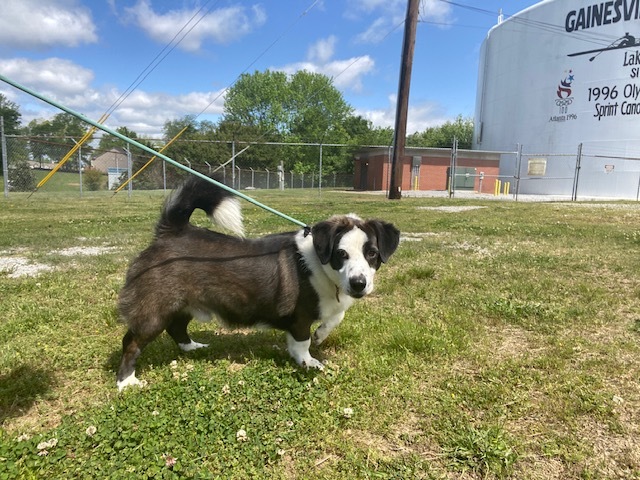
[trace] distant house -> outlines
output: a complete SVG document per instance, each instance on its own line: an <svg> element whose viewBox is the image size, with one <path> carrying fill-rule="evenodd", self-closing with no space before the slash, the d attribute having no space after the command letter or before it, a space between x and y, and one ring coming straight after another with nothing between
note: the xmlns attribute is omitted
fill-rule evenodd
<svg viewBox="0 0 640 480"><path fill-rule="evenodd" d="M441 148L420 149L416 148L406 148L403 159L401 189L405 191L412 190L448 190L451 176L451 149ZM469 190L484 193L493 193L495 181L499 174L500 154L492 152L458 150L455 168L456 178L455 189L460 190ZM391 157L390 150L385 148L374 148L358 152L354 157L354 190L385 190L389 187L391 167Z"/></svg>
<svg viewBox="0 0 640 480"><path fill-rule="evenodd" d="M120 147L115 147L93 159L91 164L93 168L102 172L108 175L108 189L112 189L120 183L120 178L122 174L127 172L128 168L128 157L126 151Z"/></svg>

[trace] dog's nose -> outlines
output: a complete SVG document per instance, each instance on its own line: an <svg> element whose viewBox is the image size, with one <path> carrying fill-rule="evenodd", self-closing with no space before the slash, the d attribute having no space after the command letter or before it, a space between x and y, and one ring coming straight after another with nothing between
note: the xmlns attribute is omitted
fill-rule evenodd
<svg viewBox="0 0 640 480"><path fill-rule="evenodd" d="M360 293L365 289L366 285L366 279L363 274L349 279L351 290L355 293Z"/></svg>

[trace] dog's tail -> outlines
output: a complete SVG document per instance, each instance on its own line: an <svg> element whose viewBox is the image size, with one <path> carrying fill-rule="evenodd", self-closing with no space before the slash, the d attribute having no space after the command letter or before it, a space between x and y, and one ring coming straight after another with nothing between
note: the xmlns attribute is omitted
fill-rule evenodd
<svg viewBox="0 0 640 480"><path fill-rule="evenodd" d="M231 193L208 181L192 175L173 193L165 203L160 219L156 227L156 236L160 237L164 235L177 233L186 227L194 210L198 208L204 210L213 223L232 232L237 235L243 237L244 231L242 214L239 199Z"/></svg>

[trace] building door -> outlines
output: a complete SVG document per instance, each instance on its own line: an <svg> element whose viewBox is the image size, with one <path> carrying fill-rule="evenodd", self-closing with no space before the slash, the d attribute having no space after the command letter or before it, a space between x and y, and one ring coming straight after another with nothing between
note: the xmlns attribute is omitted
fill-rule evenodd
<svg viewBox="0 0 640 480"><path fill-rule="evenodd" d="M475 185L476 173L476 168L468 167L456 167L455 172L455 177L454 190L474 190ZM447 170L447 190L449 190L449 184L451 177L451 171L450 166Z"/></svg>
<svg viewBox="0 0 640 480"><path fill-rule="evenodd" d="M359 189L362 190L368 190L368 162L361 162L360 166L360 170Z"/></svg>

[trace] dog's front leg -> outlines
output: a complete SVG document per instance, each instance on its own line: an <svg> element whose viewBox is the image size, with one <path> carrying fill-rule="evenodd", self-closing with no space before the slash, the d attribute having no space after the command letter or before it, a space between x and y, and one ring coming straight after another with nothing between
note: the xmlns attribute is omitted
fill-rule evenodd
<svg viewBox="0 0 640 480"><path fill-rule="evenodd" d="M287 333L287 344L288 352L298 365L308 368L315 368L321 370L325 369L324 368L323 364L318 360L311 356L309 349L311 342L310 338L298 342L290 333Z"/></svg>
<svg viewBox="0 0 640 480"><path fill-rule="evenodd" d="M327 337L342 321L346 313L342 312L323 321L321 325L316 329L313 335L313 343L316 345L320 345Z"/></svg>

